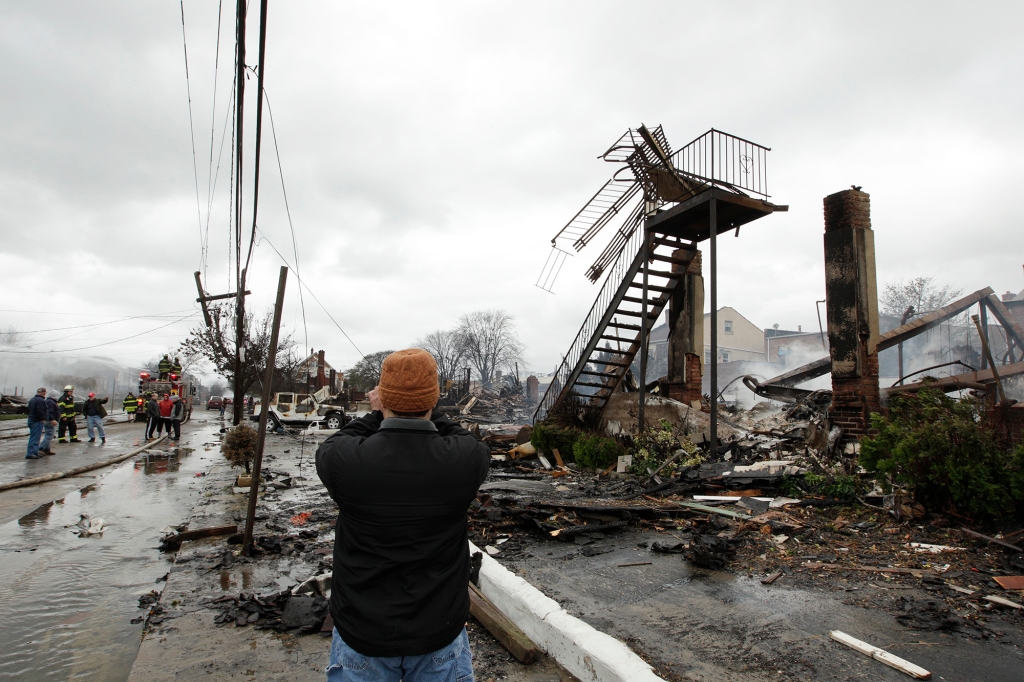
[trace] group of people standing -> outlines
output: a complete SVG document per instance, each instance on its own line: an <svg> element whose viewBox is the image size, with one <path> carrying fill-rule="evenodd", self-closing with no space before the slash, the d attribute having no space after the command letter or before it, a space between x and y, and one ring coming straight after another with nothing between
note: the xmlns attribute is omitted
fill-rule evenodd
<svg viewBox="0 0 1024 682"><path fill-rule="evenodd" d="M29 440L26 459L38 459L44 456L57 454L50 449L59 424L58 443L66 443L69 435L71 443L78 443L76 418L78 414L74 398L74 387L69 385L64 387L60 401L49 395L47 388L39 388L33 398L29 400L28 409ZM104 405L110 398L96 398L95 393L90 392L82 407L82 413L86 418L89 443L95 442L97 434L104 445L106 440L102 421L107 415Z"/></svg>
<svg viewBox="0 0 1024 682"><path fill-rule="evenodd" d="M165 393L161 396L162 400L157 400L155 394L148 392L145 406L147 418L146 439L150 440L162 434L165 429L173 440L179 440L181 423L188 417L186 403L178 396Z"/></svg>

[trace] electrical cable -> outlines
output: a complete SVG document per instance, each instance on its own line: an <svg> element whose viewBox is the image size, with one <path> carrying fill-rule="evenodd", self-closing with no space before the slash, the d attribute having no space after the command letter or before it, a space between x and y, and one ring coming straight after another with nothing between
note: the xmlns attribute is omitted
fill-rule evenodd
<svg viewBox="0 0 1024 682"><path fill-rule="evenodd" d="M334 318L305 282L301 278L295 270L286 259L261 230L258 230L264 241L268 243L286 266L294 273L299 284L307 290L353 347L359 354L361 359L366 355L362 352L351 338Z"/></svg>
<svg viewBox="0 0 1024 682"><path fill-rule="evenodd" d="M294 271L298 279L300 276L299 257L296 236L289 205L283 174L283 167L281 162L272 109L268 94L264 88L264 95L266 99L268 115L270 123L281 184L285 207L292 239L295 265ZM298 290L303 321L305 346L309 347L308 336L308 331L302 286Z"/></svg>
<svg viewBox="0 0 1024 682"><path fill-rule="evenodd" d="M185 29L185 22L183 4L183 0L180 0L180 6L182 27L184 59L190 124L190 138L192 149L194 177L194 182L197 205L197 222L199 230L200 243L201 247L200 268L201 270L205 258L205 254L203 250L203 223L201 213L201 205L198 187L198 176L195 145L194 125L193 118L187 52L187 43Z"/></svg>
<svg viewBox="0 0 1024 682"><path fill-rule="evenodd" d="M202 268L204 279L207 275L209 232L209 223L212 198L215 187L215 180L213 176L213 153L215 134L217 88L219 71L219 51L221 39L222 9L222 0L218 0L218 9L217 36L215 51L215 66L213 96L213 104L211 114L211 137L208 168L208 212L202 244L203 259ZM228 123L225 121L225 131ZM218 172L219 170L219 157L218 159ZM228 111L230 112L230 105Z"/></svg>
<svg viewBox="0 0 1024 682"><path fill-rule="evenodd" d="M199 313L193 312L188 315L182 317L164 325L120 339L84 347L58 350L42 351L6 350L0 348L0 353L29 354L46 354L70 352L75 352L114 344L151 333L196 316Z"/></svg>

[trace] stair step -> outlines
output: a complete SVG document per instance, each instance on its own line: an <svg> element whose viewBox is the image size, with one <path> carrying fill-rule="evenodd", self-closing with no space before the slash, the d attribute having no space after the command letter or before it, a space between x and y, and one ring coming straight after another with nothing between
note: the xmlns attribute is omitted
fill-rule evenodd
<svg viewBox="0 0 1024 682"><path fill-rule="evenodd" d="M574 385L579 386L585 386L606 389L611 388L607 384L601 383L602 384L587 382L579 381L577 380Z"/></svg>
<svg viewBox="0 0 1024 682"><path fill-rule="evenodd" d="M609 373L595 372L587 370L581 370L579 374L595 376L606 377L610 378L618 376L618 373ZM590 362L597 364L604 364L600 361L591 360Z"/></svg>
<svg viewBox="0 0 1024 682"><path fill-rule="evenodd" d="M600 400L606 403L608 399L608 395L594 394L584 394L578 393L570 389L569 394L574 395L581 398L587 399L591 399Z"/></svg>
<svg viewBox="0 0 1024 682"><path fill-rule="evenodd" d="M652 252L650 255L651 259L676 265L687 266L692 262L692 258L684 259L676 258Z"/></svg>
<svg viewBox="0 0 1024 682"><path fill-rule="evenodd" d="M648 272L649 277L658 277L673 280L681 280L686 273L683 271L675 272L649 269ZM642 277L642 271L637 273L637 277Z"/></svg>
<svg viewBox="0 0 1024 682"><path fill-rule="evenodd" d="M599 338L619 342L634 343L638 340L635 337L631 338L618 337L618 336L603 335ZM618 352L623 352L621 351L615 351Z"/></svg>
<svg viewBox="0 0 1024 682"><path fill-rule="evenodd" d="M630 367L632 363L623 363L615 361L608 360L604 361L600 361L600 364L626 368ZM634 355L636 354L624 353L626 355Z"/></svg>
<svg viewBox="0 0 1024 682"><path fill-rule="evenodd" d="M616 314L642 318L645 315L640 311L632 311L617 309ZM646 317L651 320L657 320L658 314L649 312Z"/></svg>
<svg viewBox="0 0 1024 682"><path fill-rule="evenodd" d="M678 249L683 248L696 250L695 246L687 242L670 240L665 238L656 237L651 241L655 244Z"/></svg>
<svg viewBox="0 0 1024 682"><path fill-rule="evenodd" d="M666 287L648 284L648 291L656 291L664 293L670 293L674 291L675 287ZM635 282L630 284L630 287L633 288L642 289L643 285L640 283Z"/></svg>
<svg viewBox="0 0 1024 682"><path fill-rule="evenodd" d="M607 325L609 327L614 327L624 329L628 329L637 331L641 331L641 327L637 325L628 324L624 323L612 322Z"/></svg>

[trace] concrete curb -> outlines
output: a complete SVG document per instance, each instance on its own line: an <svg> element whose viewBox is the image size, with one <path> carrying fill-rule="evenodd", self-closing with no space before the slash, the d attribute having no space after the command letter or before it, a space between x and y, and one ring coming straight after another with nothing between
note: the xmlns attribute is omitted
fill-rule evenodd
<svg viewBox="0 0 1024 682"><path fill-rule="evenodd" d="M483 552L483 561L479 578L479 586L484 595L552 658L583 682L665 682L655 674L651 667L621 641L597 630L566 612L560 605L523 579L515 575ZM470 542L470 553L482 551Z"/></svg>

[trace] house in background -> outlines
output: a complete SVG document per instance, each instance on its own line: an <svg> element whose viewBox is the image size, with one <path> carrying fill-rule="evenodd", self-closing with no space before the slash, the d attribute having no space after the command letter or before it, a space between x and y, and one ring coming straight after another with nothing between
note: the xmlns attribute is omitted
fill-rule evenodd
<svg viewBox="0 0 1024 682"><path fill-rule="evenodd" d="M765 332L733 308L726 306L718 309L718 360L720 364L739 361L760 362L766 361ZM704 343L705 365L711 362L711 336L710 313L704 316Z"/></svg>
<svg viewBox="0 0 1024 682"><path fill-rule="evenodd" d="M777 323L771 328L764 330L764 342L765 354L767 361L780 364L780 368L793 368L827 355L829 344L827 334L820 331L803 332L800 325L796 331L781 329Z"/></svg>
<svg viewBox="0 0 1024 682"><path fill-rule="evenodd" d="M302 393L314 393L321 388L328 387L332 395L341 392L344 382L344 373L336 371L325 359L325 351L315 352L311 347L309 356L298 364L295 370L293 385L289 390Z"/></svg>

